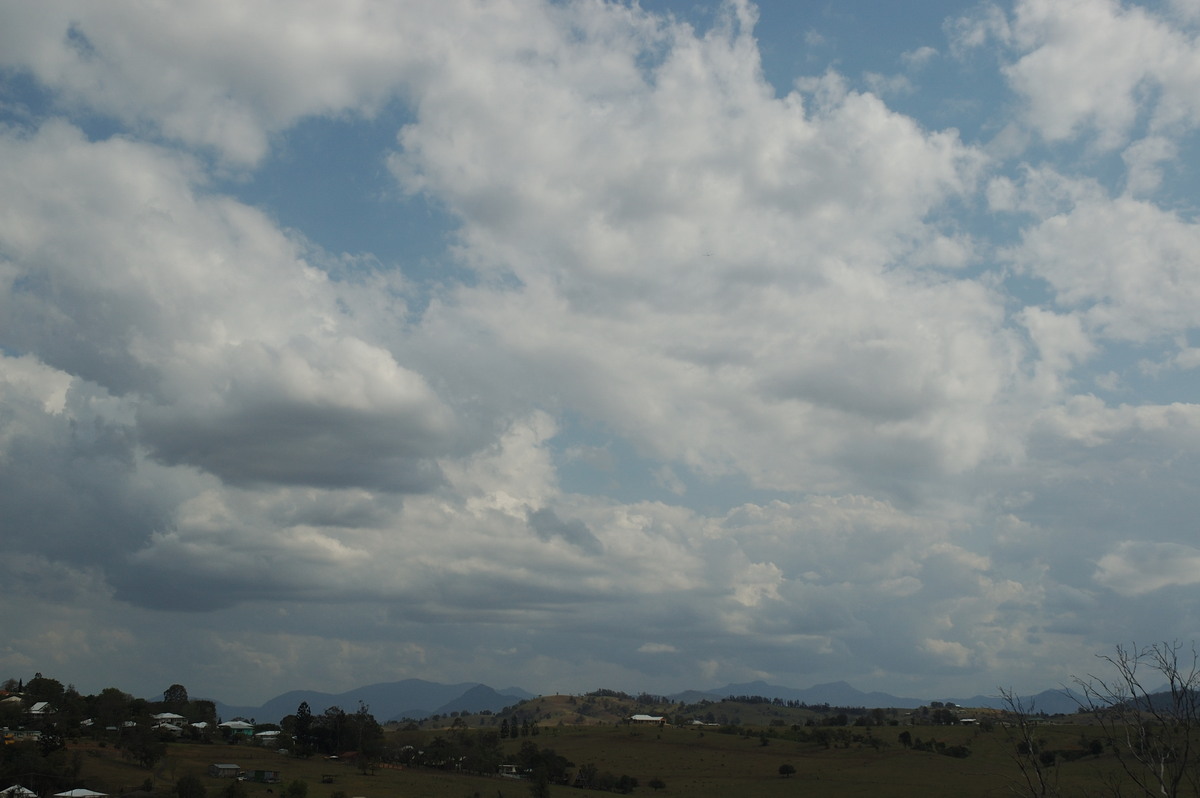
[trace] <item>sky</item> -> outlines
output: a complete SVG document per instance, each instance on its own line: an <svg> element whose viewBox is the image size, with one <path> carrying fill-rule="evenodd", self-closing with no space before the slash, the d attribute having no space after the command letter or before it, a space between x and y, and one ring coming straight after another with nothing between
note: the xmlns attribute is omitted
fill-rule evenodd
<svg viewBox="0 0 1200 798"><path fill-rule="evenodd" d="M1115 645L1200 638L1200 219L1200 4L1194 0L1024 0L902 3L873 0L502 0L119 3L3 0L0 20L0 679L46 674L89 694L111 686L148 698L179 682L194 696L253 706L290 689L341 690L408 677L550 693L608 688L664 694L759 679L796 688L837 680L902 696L939 697L1050 689L1090 672Z"/></svg>

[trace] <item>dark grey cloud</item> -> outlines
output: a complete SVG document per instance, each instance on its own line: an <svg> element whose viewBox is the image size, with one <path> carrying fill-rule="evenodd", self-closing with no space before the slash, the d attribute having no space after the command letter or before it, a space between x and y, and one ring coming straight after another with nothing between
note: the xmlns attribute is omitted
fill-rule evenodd
<svg viewBox="0 0 1200 798"><path fill-rule="evenodd" d="M148 409L139 416L142 439L153 457L169 465L195 465L232 485L283 484L323 487L358 487L405 493L429 491L444 482L434 456L436 437L417 420L337 409L282 403L238 408L205 418L181 417L171 409Z"/></svg>
<svg viewBox="0 0 1200 798"><path fill-rule="evenodd" d="M563 520L550 507L527 511L528 524L543 541L558 538L589 553L598 555L603 553L603 546L583 521L577 519Z"/></svg>

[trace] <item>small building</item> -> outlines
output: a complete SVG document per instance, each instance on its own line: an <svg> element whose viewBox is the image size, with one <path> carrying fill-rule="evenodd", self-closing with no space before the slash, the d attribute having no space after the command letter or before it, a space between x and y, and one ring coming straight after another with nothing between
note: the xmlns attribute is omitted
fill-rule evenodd
<svg viewBox="0 0 1200 798"><path fill-rule="evenodd" d="M239 720L235 720L218 724L219 728L226 730L237 735L252 736L254 732L254 728L253 724Z"/></svg>
<svg viewBox="0 0 1200 798"><path fill-rule="evenodd" d="M244 780L261 783L268 783L272 784L281 782L281 772L277 770L251 770L243 773L242 777Z"/></svg>
<svg viewBox="0 0 1200 798"><path fill-rule="evenodd" d="M628 722L633 724L654 725L664 726L667 719L663 716L655 716L644 714L634 714L628 718Z"/></svg>
<svg viewBox="0 0 1200 798"><path fill-rule="evenodd" d="M208 769L208 775L217 778L237 778L241 773L240 767L235 764L211 764Z"/></svg>

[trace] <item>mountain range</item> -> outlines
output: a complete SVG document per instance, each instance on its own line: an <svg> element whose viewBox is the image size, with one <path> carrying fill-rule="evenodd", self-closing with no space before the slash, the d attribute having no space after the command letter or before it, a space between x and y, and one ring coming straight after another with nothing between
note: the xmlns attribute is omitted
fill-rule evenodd
<svg viewBox="0 0 1200 798"><path fill-rule="evenodd" d="M361 704L380 722L418 719L455 712L499 711L535 695L516 686L498 690L480 683L445 684L417 679L375 684L336 694L307 690L294 690L282 694L257 707L228 705L216 700L217 713L224 720L240 717L273 724L296 711L301 703L307 703L315 716L332 707L355 713ZM801 689L772 685L761 680L747 683L732 683L712 690L691 690L667 696L672 701L691 704L703 701L717 701L732 696L754 696L798 702L811 706L886 708L911 709L931 704L929 699L900 697L881 692L863 692L842 681L820 684ZM1078 710L1081 696L1065 688L1019 697L1025 710L1055 714L1069 714ZM1004 700L999 696L977 695L966 699L950 698L934 699L966 707L1004 708Z"/></svg>
<svg viewBox="0 0 1200 798"><path fill-rule="evenodd" d="M284 693L257 707L228 705L216 700L217 714L225 720L240 716L261 723L277 723L281 718L295 713L301 703L307 703L313 715L318 715L331 707L339 707L349 713L357 711L361 702L379 722L399 721L406 718L417 719L454 712L498 711L535 695L514 686L500 691L479 683L444 684L417 679L407 679L400 681L374 684L335 694L309 690L295 690Z"/></svg>

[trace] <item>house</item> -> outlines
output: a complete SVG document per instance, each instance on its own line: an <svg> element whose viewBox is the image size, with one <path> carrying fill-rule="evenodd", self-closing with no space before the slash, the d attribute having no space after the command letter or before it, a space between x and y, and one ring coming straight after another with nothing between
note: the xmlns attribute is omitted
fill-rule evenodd
<svg viewBox="0 0 1200 798"><path fill-rule="evenodd" d="M208 775L212 777L221 778L235 778L239 776L241 772L240 767L234 764L211 764L208 769Z"/></svg>
<svg viewBox="0 0 1200 798"><path fill-rule="evenodd" d="M36 717L43 717L53 713L53 709L47 701L39 701L30 706L28 711L31 716Z"/></svg>
<svg viewBox="0 0 1200 798"><path fill-rule="evenodd" d="M660 726L665 725L666 719L664 716L654 716L643 714L636 714L631 716L627 719L629 723L636 724L656 724Z"/></svg>
<svg viewBox="0 0 1200 798"><path fill-rule="evenodd" d="M0 798L37 798L37 793L19 784L15 784L4 790L0 791Z"/></svg>
<svg viewBox="0 0 1200 798"><path fill-rule="evenodd" d="M245 721L235 720L233 721L225 722L218 724L219 728L227 730L234 734L248 736L253 736L254 725Z"/></svg>

